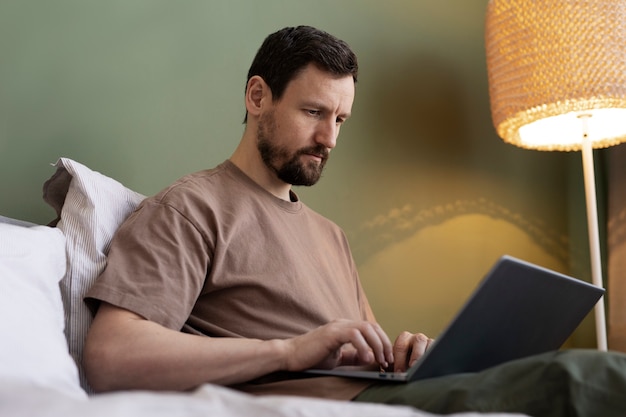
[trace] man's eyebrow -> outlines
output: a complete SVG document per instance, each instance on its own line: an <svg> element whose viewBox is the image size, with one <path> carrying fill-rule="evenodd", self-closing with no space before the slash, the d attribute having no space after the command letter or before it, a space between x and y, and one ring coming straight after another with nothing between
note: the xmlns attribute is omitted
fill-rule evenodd
<svg viewBox="0 0 626 417"><path fill-rule="evenodd" d="M317 109L321 110L325 112L332 112L332 109L328 106L319 101L313 100L308 100L303 102L302 106L305 108L310 108ZM348 113L341 113L337 114L337 117L341 118L345 120L346 120L351 117L351 112L346 112Z"/></svg>
<svg viewBox="0 0 626 417"><path fill-rule="evenodd" d="M328 106L324 105L321 101L313 100L314 99L310 99L306 100L303 100L302 105L303 107L307 108L311 108L320 109L325 111L329 110Z"/></svg>

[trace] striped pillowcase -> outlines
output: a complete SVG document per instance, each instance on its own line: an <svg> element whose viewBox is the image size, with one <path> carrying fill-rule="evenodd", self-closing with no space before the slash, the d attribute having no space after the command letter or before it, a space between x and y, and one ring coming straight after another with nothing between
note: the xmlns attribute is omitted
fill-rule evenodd
<svg viewBox="0 0 626 417"><path fill-rule="evenodd" d="M146 197L127 188L119 182L68 158L60 158L55 165L57 169L53 175L44 185L44 200L57 211L57 219L51 223L62 231L66 238L67 272L60 284L65 312L65 331L71 355L78 367L81 385L89 394L93 392L88 385L82 365L82 353L86 334L93 319L91 312L83 300L84 296L106 265L106 258L112 237L119 226L141 202Z"/></svg>

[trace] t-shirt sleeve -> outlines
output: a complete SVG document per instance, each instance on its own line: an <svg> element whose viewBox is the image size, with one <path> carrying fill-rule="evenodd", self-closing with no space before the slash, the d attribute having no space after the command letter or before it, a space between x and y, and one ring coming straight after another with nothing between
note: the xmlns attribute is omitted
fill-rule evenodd
<svg viewBox="0 0 626 417"><path fill-rule="evenodd" d="M188 218L169 205L154 201L146 200L128 219L120 228L113 239L108 256L106 267L86 296L86 302L92 306L100 300L131 311L171 329L180 330L189 316L196 300L202 289L210 260L209 246L206 239Z"/></svg>

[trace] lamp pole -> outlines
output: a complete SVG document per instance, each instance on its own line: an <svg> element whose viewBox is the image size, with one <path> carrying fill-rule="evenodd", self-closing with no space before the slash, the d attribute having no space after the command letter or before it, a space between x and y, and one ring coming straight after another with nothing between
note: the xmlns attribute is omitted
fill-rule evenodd
<svg viewBox="0 0 626 417"><path fill-rule="evenodd" d="M592 114L582 114L578 116L581 120L582 124L582 148L583 169L585 189L589 240L592 278L593 285L603 288L600 240L599 235L595 181L595 177L592 142L589 136L589 120ZM601 351L607 351L607 342L606 323L604 303L604 296L597 303L594 308L597 343L597 349Z"/></svg>

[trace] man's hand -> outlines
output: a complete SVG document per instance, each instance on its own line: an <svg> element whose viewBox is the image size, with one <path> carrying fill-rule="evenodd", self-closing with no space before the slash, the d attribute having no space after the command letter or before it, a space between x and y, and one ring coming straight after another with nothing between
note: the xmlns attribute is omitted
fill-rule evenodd
<svg viewBox="0 0 626 417"><path fill-rule="evenodd" d="M421 333L413 334L405 331L398 336L393 346L393 353L395 360L393 370L395 372L404 372L418 360L432 344L434 340Z"/></svg>
<svg viewBox="0 0 626 417"><path fill-rule="evenodd" d="M285 340L287 347L285 370L298 371L310 368L322 368L329 369L342 365L366 365L377 363L385 367L394 362L392 343L378 324L363 321L336 320L300 336Z"/></svg>

